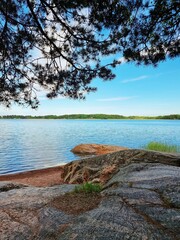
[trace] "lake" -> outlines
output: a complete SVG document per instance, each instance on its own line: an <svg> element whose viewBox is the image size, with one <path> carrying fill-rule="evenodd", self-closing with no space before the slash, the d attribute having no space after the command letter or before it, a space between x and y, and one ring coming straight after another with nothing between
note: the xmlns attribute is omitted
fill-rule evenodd
<svg viewBox="0 0 180 240"><path fill-rule="evenodd" d="M94 143L116 145L132 148L141 148L151 141L157 141L170 144L180 145L180 120L26 120L19 120L13 119L9 120L3 119L0 122L0 174L14 173L59 165L79 158L70 151L74 146L83 143Z"/></svg>

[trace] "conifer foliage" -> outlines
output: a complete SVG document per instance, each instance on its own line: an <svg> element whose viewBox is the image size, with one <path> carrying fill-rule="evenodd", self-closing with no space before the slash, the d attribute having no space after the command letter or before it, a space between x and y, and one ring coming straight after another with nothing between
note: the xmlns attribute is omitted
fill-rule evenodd
<svg viewBox="0 0 180 240"><path fill-rule="evenodd" d="M99 0L92 1L79 0L1 0L0 5L0 103L9 107L11 103L15 102L21 105L29 105L33 108L37 107L39 103L37 96L37 90L40 86L48 91L47 97L53 98L59 95L75 99L83 99L85 93L91 92L97 89L91 86L91 81L95 78L100 78L104 80L112 80L115 76L113 73L113 68L120 64L122 60L128 62L132 61L136 64L155 65L169 57L172 58L179 56L180 40L179 32L180 12L179 1L175 0ZM105 65L101 64L104 56L114 56L113 60Z"/></svg>

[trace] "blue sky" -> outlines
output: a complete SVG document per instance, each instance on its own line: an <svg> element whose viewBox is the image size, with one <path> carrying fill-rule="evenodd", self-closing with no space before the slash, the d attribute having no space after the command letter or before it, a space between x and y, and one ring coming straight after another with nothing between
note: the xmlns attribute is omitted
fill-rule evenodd
<svg viewBox="0 0 180 240"><path fill-rule="evenodd" d="M94 113L98 113L127 115L147 115L152 116L170 114L180 114L180 60L178 57L177 59L171 60L161 63L155 68L151 66L146 67L142 66L137 67L132 63L124 63L117 67L114 71L116 74L116 78L111 81L104 82L101 80L95 79L91 85L98 88L97 92L88 94L85 101L73 100L60 98L52 100L48 100L44 96L40 96L40 105L38 110L33 110L14 105L9 110L0 105L0 115L20 114L21 115L47 115L51 114L55 115L83 113L91 114ZM108 57L104 62L109 61Z"/></svg>

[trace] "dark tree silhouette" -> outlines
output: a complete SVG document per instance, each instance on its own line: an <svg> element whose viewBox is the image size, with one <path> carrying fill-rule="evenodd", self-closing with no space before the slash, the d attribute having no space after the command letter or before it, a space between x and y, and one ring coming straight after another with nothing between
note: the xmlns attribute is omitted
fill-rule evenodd
<svg viewBox="0 0 180 240"><path fill-rule="evenodd" d="M79 0L1 0L0 5L0 103L4 104L8 107L14 102L24 105L29 105L33 108L37 107L39 103L36 94L36 89L40 86L48 91L47 97L53 98L59 95L76 99L83 98L85 93L97 90L90 85L92 79L97 77L106 80L112 80L115 76L111 70L119 64L120 64L122 59L128 62L132 61L136 64L152 64L156 66L158 62L163 61L168 57L173 58L179 55L180 39L179 35L180 9L178 0L154 0L150 1L142 0L95 0L93 1ZM101 59L105 56L114 56L114 60L106 65L102 65Z"/></svg>

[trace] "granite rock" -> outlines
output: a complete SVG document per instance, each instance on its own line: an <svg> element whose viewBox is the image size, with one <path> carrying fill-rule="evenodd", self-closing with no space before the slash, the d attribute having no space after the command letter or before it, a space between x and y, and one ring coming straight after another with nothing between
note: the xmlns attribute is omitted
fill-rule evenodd
<svg viewBox="0 0 180 240"><path fill-rule="evenodd" d="M144 240L148 239L176 240L180 239L180 170L179 166L180 160L180 155L167 154L137 150L128 150L125 151L104 155L89 159L81 160L78 164L74 161L71 165L76 166L74 170L74 174L78 173L80 177L80 170L86 166L94 177L97 177L100 166L106 167L114 164L117 166L115 172L110 174L111 176L103 186L102 199L98 207L78 215L73 215L56 208L50 204L53 199L73 190L75 185L69 184L65 184L56 186L39 188L8 182L0 182L0 240L19 240L23 239L46 240L56 239L61 240L122 240L127 239Z"/></svg>
<svg viewBox="0 0 180 240"><path fill-rule="evenodd" d="M126 165L139 162L142 163L163 163L168 165L172 164L176 166L180 166L179 158L179 154L168 154L158 152L141 150L135 149L129 150L123 150L109 154L98 156L92 157L71 162L65 165L63 170L62 177L65 183L82 183L88 181L94 181L104 184L119 170L119 167Z"/></svg>
<svg viewBox="0 0 180 240"><path fill-rule="evenodd" d="M80 144L76 146L71 150L74 154L83 155L98 155L110 153L119 151L129 149L124 147L111 145L97 144Z"/></svg>

